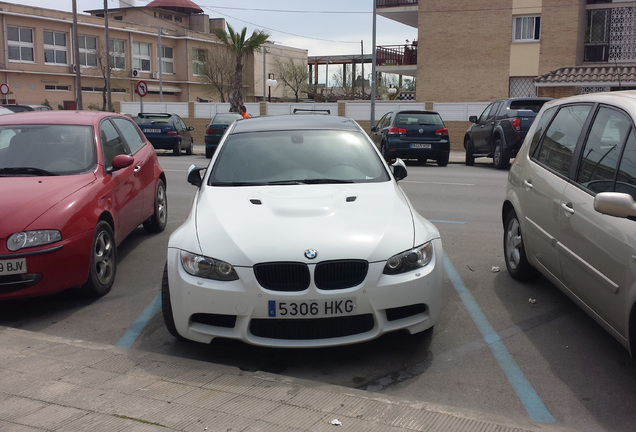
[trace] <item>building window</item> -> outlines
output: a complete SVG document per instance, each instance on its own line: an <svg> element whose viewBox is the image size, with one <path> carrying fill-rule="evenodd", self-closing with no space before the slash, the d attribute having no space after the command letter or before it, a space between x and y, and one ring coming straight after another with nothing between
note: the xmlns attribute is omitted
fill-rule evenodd
<svg viewBox="0 0 636 432"><path fill-rule="evenodd" d="M133 69L135 69L146 72L151 72L150 44L137 42L132 43L133 55L132 61L133 63Z"/></svg>
<svg viewBox="0 0 636 432"><path fill-rule="evenodd" d="M537 97L537 91L533 81L534 77L510 77L509 84L509 97Z"/></svg>
<svg viewBox="0 0 636 432"><path fill-rule="evenodd" d="M205 67L206 53L204 49L198 49L194 48L192 53L193 65L193 75L198 75L200 76L205 75Z"/></svg>
<svg viewBox="0 0 636 432"><path fill-rule="evenodd" d="M45 63L52 64L59 64L66 65L68 64L67 49L67 38L65 33L43 30Z"/></svg>
<svg viewBox="0 0 636 432"><path fill-rule="evenodd" d="M162 73L174 74L174 51L172 47L162 46Z"/></svg>
<svg viewBox="0 0 636 432"><path fill-rule="evenodd" d="M515 17L513 24L513 41L518 42L539 41L540 37L540 16L525 16L521 17Z"/></svg>
<svg viewBox="0 0 636 432"><path fill-rule="evenodd" d="M96 53L97 47L97 38L93 36L80 35L78 36L79 56L79 65L87 67L97 67L97 57Z"/></svg>
<svg viewBox="0 0 636 432"><path fill-rule="evenodd" d="M59 85L45 85L45 90L65 91L69 91L70 90L69 86Z"/></svg>
<svg viewBox="0 0 636 432"><path fill-rule="evenodd" d="M34 62L34 52L33 29L20 27L7 26L7 34L8 44L9 60L15 61Z"/></svg>
<svg viewBox="0 0 636 432"><path fill-rule="evenodd" d="M125 41L116 39L109 40L109 45L110 65L115 69L125 69L126 65Z"/></svg>

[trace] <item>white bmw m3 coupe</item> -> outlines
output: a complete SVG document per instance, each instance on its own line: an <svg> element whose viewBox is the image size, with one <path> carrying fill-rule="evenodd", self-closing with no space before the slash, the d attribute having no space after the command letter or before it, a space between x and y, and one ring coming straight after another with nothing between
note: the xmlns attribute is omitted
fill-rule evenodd
<svg viewBox="0 0 636 432"><path fill-rule="evenodd" d="M399 160L392 166L387 165L368 136L354 120L333 116L291 116L239 119L228 129L207 168L191 167L187 180L198 187L189 217L170 237L162 287L162 308L166 326L174 336L209 344L215 338L237 339L253 345L276 347L318 347L344 345L371 340L391 331L405 330L413 334L429 329L437 322L440 313L444 275L442 243L437 229L415 211L397 181L407 176L405 165Z"/></svg>

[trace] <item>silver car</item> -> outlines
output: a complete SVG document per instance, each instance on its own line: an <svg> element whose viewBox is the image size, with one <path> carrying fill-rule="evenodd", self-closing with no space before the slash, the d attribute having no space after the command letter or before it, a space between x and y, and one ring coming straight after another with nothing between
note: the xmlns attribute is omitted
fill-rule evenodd
<svg viewBox="0 0 636 432"><path fill-rule="evenodd" d="M634 355L636 351L636 197L636 92L626 91L568 97L545 104L532 126L509 173L506 198L502 210L505 261L509 273L514 279L525 280L543 274L581 307Z"/></svg>

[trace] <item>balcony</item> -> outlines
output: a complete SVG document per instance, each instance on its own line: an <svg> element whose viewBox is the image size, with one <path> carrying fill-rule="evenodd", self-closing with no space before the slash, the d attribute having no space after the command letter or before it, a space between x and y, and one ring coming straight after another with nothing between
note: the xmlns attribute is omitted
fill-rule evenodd
<svg viewBox="0 0 636 432"><path fill-rule="evenodd" d="M413 28L417 28L418 26L417 20L418 16L418 0L375 0L376 4L377 14L388 19L407 25Z"/></svg>
<svg viewBox="0 0 636 432"><path fill-rule="evenodd" d="M410 76L416 76L417 68L417 50L418 52L417 40L411 43L400 45L385 45L376 47L376 67L379 72L392 73Z"/></svg>

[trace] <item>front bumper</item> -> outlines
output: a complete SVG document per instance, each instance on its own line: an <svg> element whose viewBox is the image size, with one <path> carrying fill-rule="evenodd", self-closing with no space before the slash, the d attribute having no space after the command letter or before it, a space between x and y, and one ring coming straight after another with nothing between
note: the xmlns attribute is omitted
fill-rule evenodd
<svg viewBox="0 0 636 432"><path fill-rule="evenodd" d="M236 268L240 279L230 282L220 282L191 276L181 267L178 249L168 249L168 277L172 311L176 329L182 337L207 344L217 337L236 339L254 345L274 347L318 347L344 345L371 340L391 331L405 330L413 334L426 330L437 322L441 307L444 272L443 267L441 239L433 240L434 250L433 258L427 266L416 271L398 275L382 275L385 262L369 263L367 276L360 285L350 288L334 290L319 290L313 282L313 267L309 266L312 278L309 288L299 292L283 292L264 289L257 281L252 268ZM282 318L271 306L272 304L305 305L304 314L302 308L289 318ZM312 316L308 305L316 304L316 311L322 308L331 311L328 316ZM346 313L347 306L355 305L355 312Z"/></svg>

